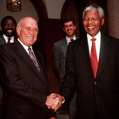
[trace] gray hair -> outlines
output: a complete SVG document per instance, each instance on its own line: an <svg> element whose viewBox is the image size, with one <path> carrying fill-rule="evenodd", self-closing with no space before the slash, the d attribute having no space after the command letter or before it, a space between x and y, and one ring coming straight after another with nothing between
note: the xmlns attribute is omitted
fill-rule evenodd
<svg viewBox="0 0 119 119"><path fill-rule="evenodd" d="M21 25L20 20L17 24L17 26L21 31Z"/></svg>
<svg viewBox="0 0 119 119"><path fill-rule="evenodd" d="M94 10L98 11L101 19L103 19L105 17L103 9L99 6L97 5L92 5L88 6L84 9L83 14L82 18L83 17L84 20L84 15L87 10Z"/></svg>

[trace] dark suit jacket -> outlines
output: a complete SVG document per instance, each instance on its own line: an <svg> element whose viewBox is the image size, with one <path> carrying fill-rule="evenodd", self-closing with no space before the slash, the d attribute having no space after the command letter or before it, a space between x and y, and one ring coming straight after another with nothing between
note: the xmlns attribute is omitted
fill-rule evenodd
<svg viewBox="0 0 119 119"><path fill-rule="evenodd" d="M4 84L5 89L3 94L4 106L4 119L45 119L45 117L48 113L51 117L55 114L51 111L51 113L49 109L49 112L46 106L45 107L45 102L47 97L50 93L49 85L46 73L46 68L45 70L44 62L43 58L40 53L34 50L34 52L38 61L38 63L40 66L41 71L43 75L43 78L41 78L39 73L36 68L29 56L20 43L16 40L14 43L2 45L0 48L0 61L2 69L1 71L2 73L1 77Z"/></svg>
<svg viewBox="0 0 119 119"><path fill-rule="evenodd" d="M68 45L67 44L66 38L62 39L59 41L55 43L54 42L53 49L53 56L54 68L57 73L58 73L60 81L60 84L63 80L63 76L65 75L65 66L66 54ZM77 39L79 38L77 37L76 37Z"/></svg>
<svg viewBox="0 0 119 119"><path fill-rule="evenodd" d="M0 104L2 104L3 91L1 85L2 83L0 79L0 96L1 100L0 98ZM4 39L2 34L0 37L0 45L6 44L5 40Z"/></svg>
<svg viewBox="0 0 119 119"><path fill-rule="evenodd" d="M100 119L119 119L119 40L112 37L106 36L108 35L101 34L101 45L99 61L97 75L96 80L94 77L90 59L87 40L86 36L75 41L70 44L67 51L66 66L66 73L64 81L59 93L64 96L66 101L74 89L74 87L77 87L77 99L78 119L93 119L93 118L96 112Z"/></svg>
<svg viewBox="0 0 119 119"><path fill-rule="evenodd" d="M6 44L5 40L2 34L0 37L0 46L4 44ZM4 97L1 95L3 95L3 91L2 90L0 85L0 98ZM14 40L16 40L17 39L15 35ZM1 84L1 83L0 82L0 84ZM1 101L1 103L2 103L2 102Z"/></svg>
<svg viewBox="0 0 119 119"><path fill-rule="evenodd" d="M1 35L0 38L0 45L2 45L6 43L4 37L3 39L3 35Z"/></svg>

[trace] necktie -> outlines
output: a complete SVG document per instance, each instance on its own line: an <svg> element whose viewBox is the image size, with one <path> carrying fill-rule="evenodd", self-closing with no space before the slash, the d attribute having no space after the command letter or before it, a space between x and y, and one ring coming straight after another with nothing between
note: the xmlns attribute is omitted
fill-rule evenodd
<svg viewBox="0 0 119 119"><path fill-rule="evenodd" d="M8 38L8 42L6 43L10 43L11 38L9 36Z"/></svg>
<svg viewBox="0 0 119 119"><path fill-rule="evenodd" d="M70 39L71 42L75 41L73 40L75 39Z"/></svg>
<svg viewBox="0 0 119 119"><path fill-rule="evenodd" d="M98 67L98 62L96 50L95 41L97 39L93 38L91 39L92 43L91 54L91 62L94 75L95 79L96 77L96 75Z"/></svg>
<svg viewBox="0 0 119 119"><path fill-rule="evenodd" d="M40 73L40 69L38 63L37 64L37 59L36 58L31 50L30 46L28 49L29 53L29 55L31 59L36 67L39 73Z"/></svg>

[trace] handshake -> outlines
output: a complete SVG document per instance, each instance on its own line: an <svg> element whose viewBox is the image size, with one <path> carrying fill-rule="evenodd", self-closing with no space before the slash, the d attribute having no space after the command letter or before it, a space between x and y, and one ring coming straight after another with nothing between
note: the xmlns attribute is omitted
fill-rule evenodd
<svg viewBox="0 0 119 119"><path fill-rule="evenodd" d="M47 109L51 109L55 112L60 108L58 107L62 107L61 106L64 101L64 97L58 94L54 93L53 93L48 96L47 97L45 105L49 108Z"/></svg>

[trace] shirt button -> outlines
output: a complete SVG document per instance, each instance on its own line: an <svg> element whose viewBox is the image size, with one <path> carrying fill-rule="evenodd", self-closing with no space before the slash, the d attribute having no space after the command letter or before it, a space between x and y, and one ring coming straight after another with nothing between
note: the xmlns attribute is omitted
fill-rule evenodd
<svg viewBox="0 0 119 119"><path fill-rule="evenodd" d="M95 86L97 83L95 80L94 82Z"/></svg>

